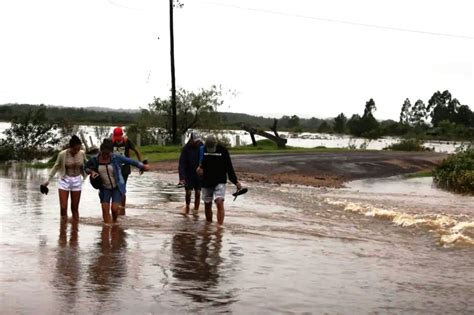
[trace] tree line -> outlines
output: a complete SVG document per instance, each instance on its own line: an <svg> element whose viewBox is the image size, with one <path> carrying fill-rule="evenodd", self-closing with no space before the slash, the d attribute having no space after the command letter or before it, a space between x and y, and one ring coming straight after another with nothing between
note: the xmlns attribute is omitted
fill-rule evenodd
<svg viewBox="0 0 474 315"><path fill-rule="evenodd" d="M279 130L294 132L314 132L348 134L359 137L376 138L383 136L398 136L421 139L472 140L474 136L474 114L468 105L463 105L447 91L436 91L426 104L420 99L413 104L407 97L401 104L399 120L377 120L374 114L377 108L374 99L369 99L365 104L362 115L354 114L349 119L342 113L334 118L322 119L313 117L308 119L298 117L297 115L283 116L278 119L238 113L218 112L219 108L223 105L223 92L219 87L211 86L210 88L193 91L178 89L176 95L176 113L177 131L179 135L184 135L191 129L211 130L216 129L240 129L244 125L267 130L275 128L277 121ZM13 124L5 133L6 138L0 141L2 151L8 156L9 149L17 151L16 158L22 159L34 155L29 151L48 152L61 140L53 137L51 131L57 129L64 135L70 134L74 126L80 124L115 125L125 125L130 138L140 132L143 145L155 143L157 138L168 139L167 144L172 139L173 129L173 112L170 98L156 98L145 108L135 112L114 110L104 111L95 109L23 104L6 104L0 106L0 121L9 121Z"/></svg>

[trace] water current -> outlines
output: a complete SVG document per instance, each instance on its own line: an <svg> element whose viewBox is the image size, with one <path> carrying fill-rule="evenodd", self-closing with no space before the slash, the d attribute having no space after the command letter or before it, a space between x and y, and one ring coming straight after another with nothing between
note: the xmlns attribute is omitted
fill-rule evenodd
<svg viewBox="0 0 474 315"><path fill-rule="evenodd" d="M67 313L90 314L143 314L219 313L256 314L330 313L335 314L384 313L469 314L474 312L474 198L441 191L433 187L430 178L407 179L395 178L355 181L340 189L248 183L249 192L233 201L232 186L228 186L224 227L205 223L202 209L195 215L180 215L184 197L183 190L176 187L177 175L168 173L133 173L129 180L127 215L112 226L102 224L97 192L88 183L84 183L80 207L80 224L60 224L58 197L56 182L51 182L49 195L41 195L38 188L48 171L11 166L0 168L0 305L2 314L54 314Z"/></svg>

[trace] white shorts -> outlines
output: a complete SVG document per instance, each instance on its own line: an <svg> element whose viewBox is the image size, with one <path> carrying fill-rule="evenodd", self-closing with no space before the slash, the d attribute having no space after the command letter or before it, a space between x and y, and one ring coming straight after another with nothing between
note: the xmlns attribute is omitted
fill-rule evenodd
<svg viewBox="0 0 474 315"><path fill-rule="evenodd" d="M82 189L82 177L81 175L77 176L67 176L68 175L65 176L59 180L58 185L58 189L64 190L67 191L81 191Z"/></svg>
<svg viewBox="0 0 474 315"><path fill-rule="evenodd" d="M202 187L202 198L205 203L210 203L214 200L220 199L225 200L226 184L219 184L212 188L208 188Z"/></svg>

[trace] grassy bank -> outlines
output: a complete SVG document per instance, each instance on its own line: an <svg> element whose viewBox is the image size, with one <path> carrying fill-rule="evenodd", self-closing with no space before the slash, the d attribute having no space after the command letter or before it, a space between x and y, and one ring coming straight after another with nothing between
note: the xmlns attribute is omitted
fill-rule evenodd
<svg viewBox="0 0 474 315"><path fill-rule="evenodd" d="M238 147L233 147L229 148L230 155L239 154L251 154L274 153L287 153L310 152L343 152L350 151L349 149L339 148L328 148L324 147L308 148L293 147L279 148L271 141L265 140L259 141L257 146L250 145ZM181 151L182 146L162 146L153 145L149 146L144 146L139 149L145 159L148 159L149 162L157 162L178 159Z"/></svg>
<svg viewBox="0 0 474 315"><path fill-rule="evenodd" d="M457 153L446 158L433 172L435 183L440 187L455 192L474 195L474 147Z"/></svg>
<svg viewBox="0 0 474 315"><path fill-rule="evenodd" d="M343 152L350 151L349 149L341 148L328 148L324 147L308 148L293 147L279 148L271 141L263 140L258 142L256 147L251 145L229 148L230 155L241 154L290 153L317 152ZM147 159L149 163L164 161L178 160L181 152L182 146L166 146L150 145L140 147L139 149L142 155L143 159ZM28 164L32 167L39 168L45 168L52 167L55 161L55 157L53 157L47 162L37 162ZM136 160L136 156L132 152L132 158Z"/></svg>

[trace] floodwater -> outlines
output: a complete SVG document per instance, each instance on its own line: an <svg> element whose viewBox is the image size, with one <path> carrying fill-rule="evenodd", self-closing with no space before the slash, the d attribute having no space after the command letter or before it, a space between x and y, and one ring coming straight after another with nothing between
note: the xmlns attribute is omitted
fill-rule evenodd
<svg viewBox="0 0 474 315"><path fill-rule="evenodd" d="M346 148L376 150L381 150L391 145L399 142L401 138L393 137L385 137L373 140L362 138L353 137L349 135L343 135L319 133L299 133L279 132L280 136L287 138L287 142L288 146L307 148L323 147L332 148ZM437 141L433 140L424 142L424 146L431 149L435 152L446 153L453 153L459 148L463 146L467 146L469 142L441 141ZM252 143L251 138L248 132L241 130L228 130L222 134L228 139L231 146L237 146L237 137L240 145L247 145ZM83 125L78 127L83 133L88 142L96 145L100 142L95 133L94 126ZM0 122L0 139L4 138L3 132L10 127L10 123L6 122ZM265 138L258 135L254 135L257 141ZM189 138L189 134L182 139L183 144ZM112 134L114 127L109 127L108 134ZM272 131L267 132L272 133Z"/></svg>
<svg viewBox="0 0 474 315"><path fill-rule="evenodd" d="M356 181L341 189L321 189L299 186L246 183L250 191L233 202L231 195L233 188L229 184L224 227L206 223L201 209L197 216L181 216L179 212L184 198L183 191L175 186L177 175L160 173L132 174L129 183L127 216L112 226L102 224L97 192L85 181L80 206L81 221L78 225L60 223L56 182L51 182L49 196L41 195L38 188L48 171L11 166L0 168L0 314L54 314L67 313L90 314L158 314L209 313L266 314L321 313L342 314L379 313L470 314L474 313L474 197L455 195L432 188L430 178L404 180L397 178Z"/></svg>

